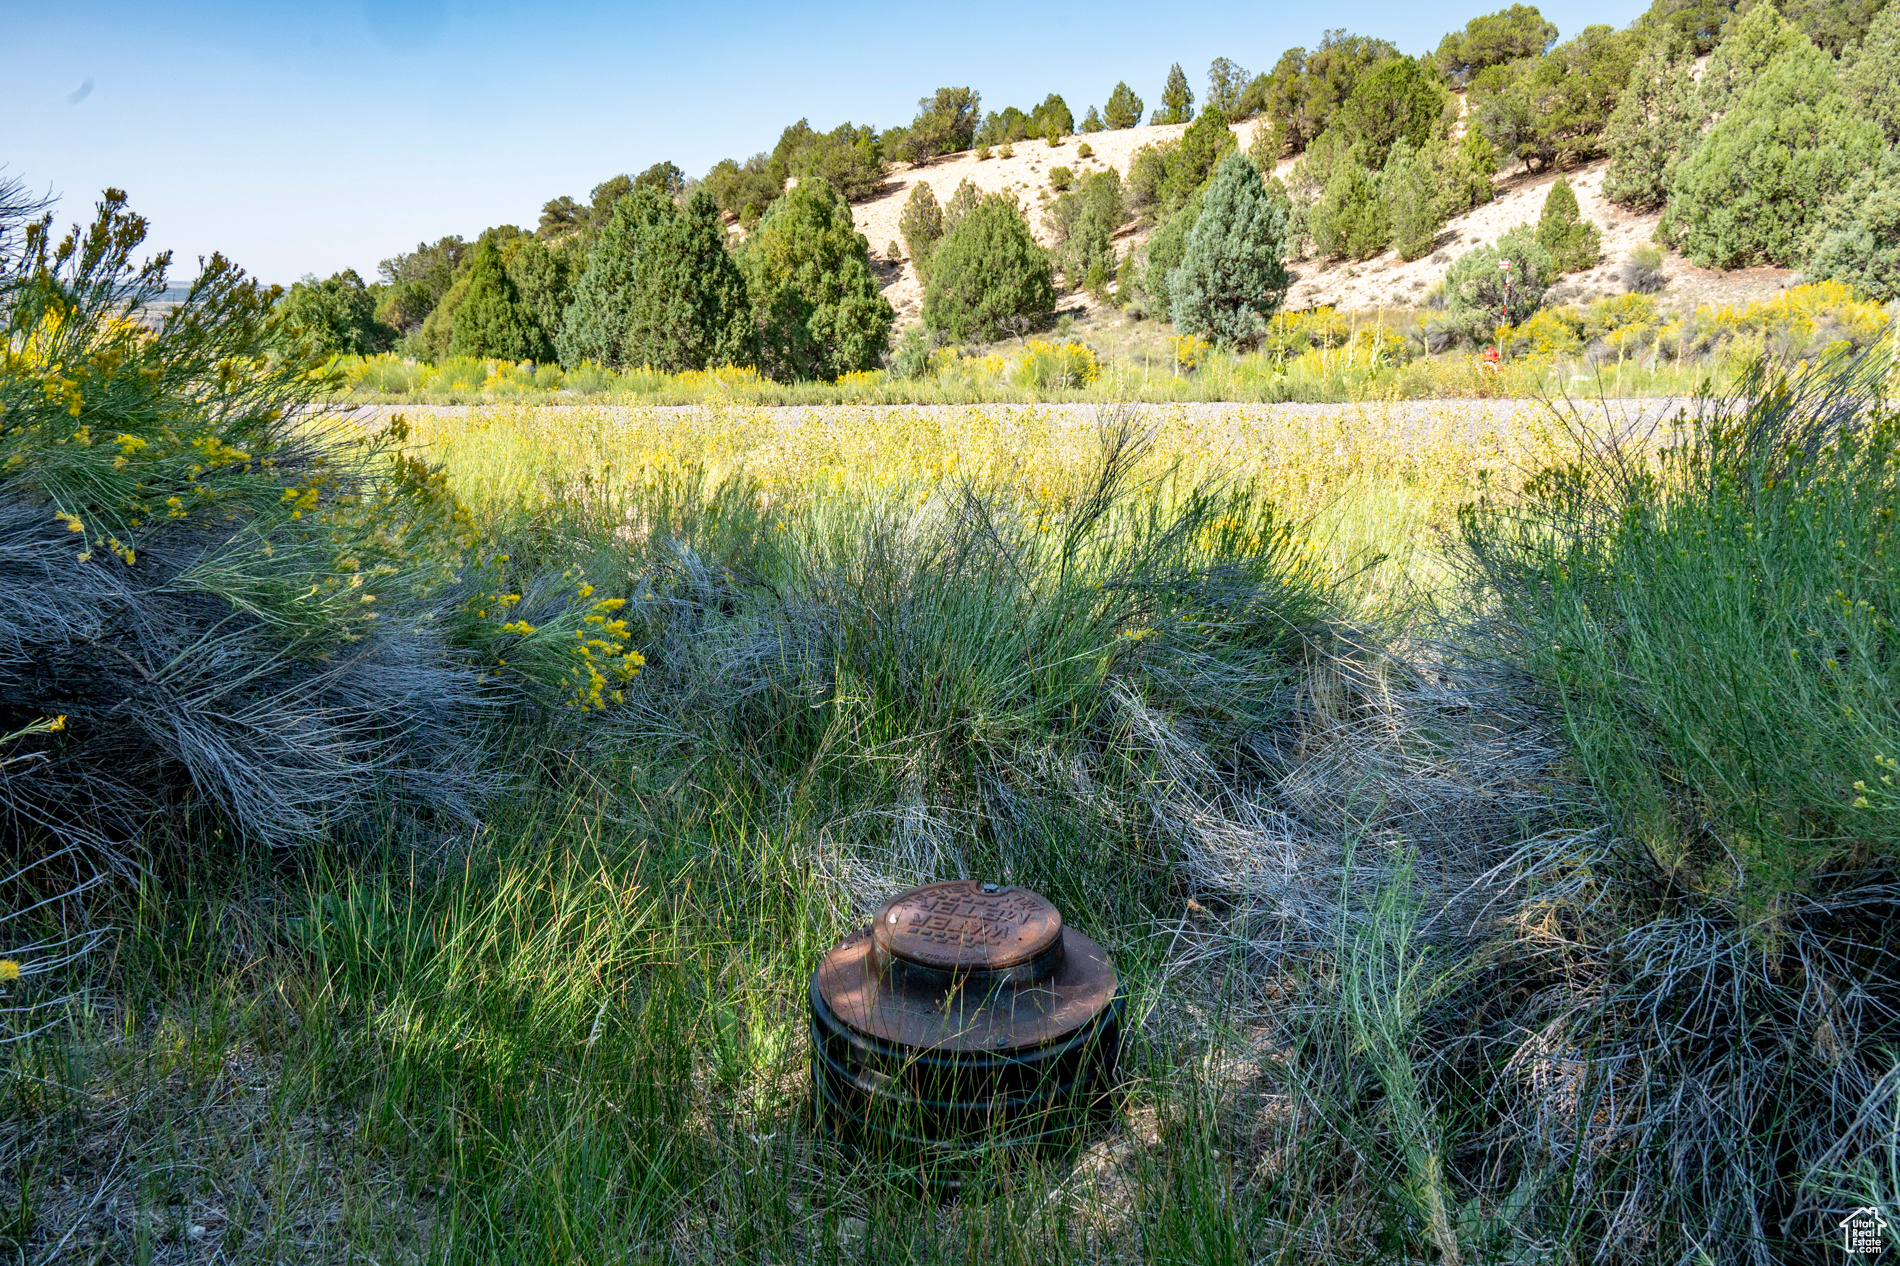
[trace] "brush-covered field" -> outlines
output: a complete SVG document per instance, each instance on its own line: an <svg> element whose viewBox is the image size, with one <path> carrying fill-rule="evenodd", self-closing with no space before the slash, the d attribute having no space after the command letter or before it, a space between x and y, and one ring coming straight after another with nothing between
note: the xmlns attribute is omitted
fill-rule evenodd
<svg viewBox="0 0 1900 1266"><path fill-rule="evenodd" d="M1659 398L1731 392L1764 357L1788 369L1849 359L1893 337L1894 311L1836 282L1797 286L1771 300L1672 311L1642 293L1538 310L1520 325L1487 332L1502 360L1447 344L1441 313L1420 310L1345 314L1326 308L1276 315L1259 347L1245 352L1218 349L1198 338L1174 336L1159 322L1078 325L1066 317L1042 337L981 346L932 348L919 329L899 345L888 368L844 374L836 381L776 382L747 367L685 372L450 357L435 364L387 354L338 358L339 400L347 403L750 405L954 404L1039 402L1348 402L1466 398L1540 399L1561 394Z"/></svg>
<svg viewBox="0 0 1900 1266"><path fill-rule="evenodd" d="M380 429L306 407L318 368L258 356L272 333L253 290L217 266L159 332L118 324L137 234L108 206L101 230L11 281L0 456L0 1240L23 1262L1771 1262L1823 1258L1845 1211L1900 1195L1895 962L1900 573L1892 527L1900 420L1879 403L1880 365L1757 379L1633 435L1531 403L1502 427L1362 405L1320 426L1261 406L1216 420L1108 407L1083 424L1032 407L798 419L733 405L686 413L503 406ZM1126 1103L1074 1152L1011 1163L950 1198L817 1137L810 1112L804 990L820 954L901 886L962 875L1035 887L1116 955L1127 1002Z"/></svg>

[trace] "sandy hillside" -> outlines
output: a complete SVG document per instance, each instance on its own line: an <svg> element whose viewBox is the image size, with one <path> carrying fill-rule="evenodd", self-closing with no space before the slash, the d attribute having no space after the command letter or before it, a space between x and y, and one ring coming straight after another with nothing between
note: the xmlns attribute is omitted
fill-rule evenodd
<svg viewBox="0 0 1900 1266"><path fill-rule="evenodd" d="M1561 173L1548 172L1535 175L1514 174L1499 178L1494 200L1450 221L1437 237L1433 253L1407 264L1393 250L1358 263L1304 261L1293 268L1296 280L1286 303L1292 311L1329 304L1347 311L1418 306L1456 257L1519 226L1538 222L1548 190ZM1632 250L1651 241L1661 214L1633 213L1606 202L1601 194L1608 161L1599 161L1564 173L1577 197L1580 215L1601 230L1604 261L1595 268L1566 276L1548 295L1552 302L1583 301L1624 291L1617 272ZM1783 269L1757 268L1725 273L1697 268L1672 252L1663 265L1668 284L1660 298L1666 306L1737 302L1768 296L1799 280L1799 274Z"/></svg>
<svg viewBox="0 0 1900 1266"><path fill-rule="evenodd" d="M1035 236L1046 246L1054 241L1042 221L1042 208L1055 196L1047 176L1052 167L1067 166L1078 176L1111 167L1126 176L1132 156L1141 146L1180 137L1187 124L1129 128L1067 137L1054 149L1043 139L1015 143L1013 157L978 160L974 151L962 151L925 164L896 166L881 195L853 206L854 224L867 238L874 258L881 261L890 242L902 243L898 220L915 184L927 181L940 204L947 203L962 181L968 180L984 193L1012 188L1025 206ZM880 269L883 292L897 311L900 325L919 315L922 292L914 269L907 258L899 267ZM1232 127L1243 147L1251 138L1252 120ZM1086 142L1094 150L1090 159L1077 158L1078 147Z"/></svg>
<svg viewBox="0 0 1900 1266"><path fill-rule="evenodd" d="M869 242L883 292L897 311L900 326L920 315L921 289L909 260L891 266L884 256L890 242L902 243L898 225L903 207L916 183L928 182L939 202L944 204L966 178L984 193L1011 188L1027 208L1032 229L1045 246L1052 243L1040 212L1054 196L1047 173L1056 166L1067 166L1078 176L1110 166L1125 176L1133 155L1141 146L1179 137L1187 125L1166 125L1075 135L1053 148L1041 139L1016 143L1012 157L978 160L973 150L953 154L926 164L896 166L882 193L853 207L854 224ZM1446 224L1430 256L1405 264L1392 251L1359 263L1304 261L1292 267L1295 283L1286 303L1291 311L1327 305L1351 311L1418 306L1457 256L1521 224L1535 224L1556 172L1529 175L1514 173L1499 177L1497 198ZM1603 232L1604 262L1595 269L1566 277L1552 293L1553 302L1571 301L1622 292L1616 271L1632 249L1650 240L1659 216L1627 212L1604 201L1601 192L1607 164L1600 161L1566 173L1577 196L1581 214ZM1669 284L1660 298L1667 305L1739 302L1768 296L1800 279L1788 270L1760 268L1727 273L1698 269L1673 252L1664 265ZM1241 148L1248 146L1256 122L1231 125ZM1143 240L1152 226L1137 231L1131 226L1120 235L1126 244ZM1091 307L1085 295L1065 296L1064 309ZM1088 160L1076 157L1083 142L1094 151ZM1291 165L1290 159L1278 167L1282 177Z"/></svg>

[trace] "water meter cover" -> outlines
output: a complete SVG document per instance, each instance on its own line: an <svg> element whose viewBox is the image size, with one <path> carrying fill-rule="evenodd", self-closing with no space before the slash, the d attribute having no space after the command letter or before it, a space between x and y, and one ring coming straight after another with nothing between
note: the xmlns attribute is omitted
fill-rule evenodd
<svg viewBox="0 0 1900 1266"><path fill-rule="evenodd" d="M972 880L928 884L899 895L879 910L871 929L876 944L891 956L923 966L951 972L1004 970L1033 960L1049 951L1062 936L1062 919L1056 908L1039 894L1020 887L980 883Z"/></svg>

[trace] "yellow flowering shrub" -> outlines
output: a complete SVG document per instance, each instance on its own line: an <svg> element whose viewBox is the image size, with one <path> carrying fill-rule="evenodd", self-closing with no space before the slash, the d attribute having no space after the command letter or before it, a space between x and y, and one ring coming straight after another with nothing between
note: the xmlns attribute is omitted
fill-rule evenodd
<svg viewBox="0 0 1900 1266"><path fill-rule="evenodd" d="M365 803L403 804L402 770L415 771L415 799L460 812L483 782L473 708L510 694L592 710L608 705L643 662L609 595L591 599L586 578L517 576L434 466L412 450L403 420L377 428L310 408L309 398L338 386L337 365L279 349L275 296L214 255L183 302L153 324L122 319L163 288L165 259L132 265L145 225L110 192L95 223L55 246L39 222L24 230L25 260L0 258L0 581L13 601L0 608L0 636L58 672L13 682L0 664L0 697L71 715L71 737L53 725L37 741L65 743L109 769L126 816L115 825L86 820L63 797L86 796L87 760L62 762L74 783L44 780L16 810L34 821L73 821L89 838L136 838L150 826L132 805L180 803L179 783L226 809L244 832L266 839L304 838ZM475 386L533 380L535 366L467 360L436 368ZM0 730L22 719L0 712Z"/></svg>
<svg viewBox="0 0 1900 1266"><path fill-rule="evenodd" d="M1093 349L1074 341L1055 344L1033 339L1009 372L1008 380L1018 386L1040 391L1077 389L1088 386L1100 376L1100 363Z"/></svg>

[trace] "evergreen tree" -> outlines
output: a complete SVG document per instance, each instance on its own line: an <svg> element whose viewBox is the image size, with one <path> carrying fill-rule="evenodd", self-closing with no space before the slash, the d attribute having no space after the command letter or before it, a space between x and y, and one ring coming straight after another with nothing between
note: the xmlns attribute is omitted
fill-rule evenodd
<svg viewBox="0 0 1900 1266"><path fill-rule="evenodd" d="M1531 226L1521 225L1502 236L1494 245L1480 247L1456 259L1446 274L1447 304L1474 337L1486 337L1498 324L1519 325L1542 306L1544 294L1557 274L1550 257L1537 242ZM1501 263L1509 261L1510 269L1499 268Z"/></svg>
<svg viewBox="0 0 1900 1266"><path fill-rule="evenodd" d="M1560 274L1581 271L1595 266L1601 259L1601 235L1596 226L1582 219L1575 193L1566 178L1560 176L1548 190L1536 232L1537 241L1551 257L1553 265Z"/></svg>
<svg viewBox="0 0 1900 1266"><path fill-rule="evenodd" d="M1798 34L1794 46L1774 60L1678 169L1665 224L1687 255L1704 267L1731 268L1759 263L1789 264L1795 260L1810 223L1827 198L1844 187L1879 155L1880 130L1867 120L1854 118L1837 86L1831 59ZM1741 19L1745 27L1758 9Z"/></svg>
<svg viewBox="0 0 1900 1266"><path fill-rule="evenodd" d="M913 189L900 216L899 229L905 240L905 246L921 281L927 281L931 255L944 233L944 214L928 182L920 181Z"/></svg>
<svg viewBox="0 0 1900 1266"><path fill-rule="evenodd" d="M1031 135L1047 136L1053 128L1061 136L1072 135L1075 129L1073 114L1060 94L1051 93L1029 115L1029 130Z"/></svg>
<svg viewBox="0 0 1900 1266"><path fill-rule="evenodd" d="M620 201L597 240L566 312L558 346L562 362L572 367L586 359L615 368L644 366L674 372L750 362L752 350L749 306L745 283L726 248L724 228L713 196L702 188L681 209L652 185L639 187Z"/></svg>
<svg viewBox="0 0 1900 1266"><path fill-rule="evenodd" d="M1495 195L1494 177L1500 164L1498 152L1481 130L1475 127L1469 129L1459 143L1453 161L1447 164L1447 214L1456 215L1492 200Z"/></svg>
<svg viewBox="0 0 1900 1266"><path fill-rule="evenodd" d="M919 100L919 112L906 133L906 156L913 161L924 161L941 154L968 149L972 146L981 116L980 94L966 87L943 87L930 96Z"/></svg>
<svg viewBox="0 0 1900 1266"><path fill-rule="evenodd" d="M1863 38L1871 23L1887 4L1887 0L1781 0L1781 10L1795 28L1824 51L1837 57L1851 44Z"/></svg>
<svg viewBox="0 0 1900 1266"><path fill-rule="evenodd" d="M1291 282L1284 263L1287 221L1254 166L1238 153L1230 153L1219 166L1204 193L1200 215L1186 237L1181 262L1168 274L1171 322L1179 333L1207 337L1224 348L1255 343L1283 301Z"/></svg>
<svg viewBox="0 0 1900 1266"><path fill-rule="evenodd" d="M1654 0L1649 9L1632 27L1646 43L1663 43L1671 50L1679 50L1692 59L1707 54L1717 46L1737 6L1738 0Z"/></svg>
<svg viewBox="0 0 1900 1266"><path fill-rule="evenodd" d="M571 301L577 262L583 266L586 258L564 240L551 245L539 236L517 238L502 248L503 265L550 342L557 344L567 304Z"/></svg>
<svg viewBox="0 0 1900 1266"><path fill-rule="evenodd" d="M1167 317L1172 311L1171 275L1184 256L1187 238L1200 216L1204 202L1205 191L1197 188L1183 206L1163 220L1148 241L1139 289L1148 297L1150 313Z"/></svg>
<svg viewBox="0 0 1900 1266"><path fill-rule="evenodd" d="M454 318L466 295L469 284L469 271L465 268L460 270L456 278L441 299L430 311L415 334L405 339L402 350L406 353L431 362L439 362L447 357L452 336Z"/></svg>
<svg viewBox="0 0 1900 1266"><path fill-rule="evenodd" d="M715 199L724 215L750 229L766 207L783 192L784 171L774 172L772 155L758 152L742 164L730 159L722 160L713 166L701 183Z"/></svg>
<svg viewBox="0 0 1900 1266"><path fill-rule="evenodd" d="M1035 240L1014 197L1004 192L987 195L949 231L939 246L924 299L922 316L925 326L954 340L985 338L1028 329L1052 316L1055 303L1050 257Z"/></svg>
<svg viewBox="0 0 1900 1266"><path fill-rule="evenodd" d="M1900 148L1888 147L1877 162L1861 173L1845 191L1832 200L1820 225L1815 248L1805 270L1814 280L1835 280L1848 284L1876 301L1887 302L1900 298Z"/></svg>
<svg viewBox="0 0 1900 1266"><path fill-rule="evenodd" d="M1606 200L1637 210L1651 210L1664 205L1677 165L1700 139L1701 112L1689 61L1669 58L1665 44L1652 44L1638 60L1605 132L1604 145L1611 161L1603 184Z"/></svg>
<svg viewBox="0 0 1900 1266"><path fill-rule="evenodd" d="M1176 145L1161 150L1166 158L1166 173L1157 192L1164 215L1182 205L1190 193L1206 182L1225 154L1234 149L1237 143L1223 113L1211 106L1187 127Z"/></svg>
<svg viewBox="0 0 1900 1266"><path fill-rule="evenodd" d="M1376 175L1363 166L1355 153L1338 162L1312 214L1309 226L1317 253L1323 257L1342 257L1355 260L1370 258L1388 248L1392 234L1391 215Z"/></svg>
<svg viewBox="0 0 1900 1266"><path fill-rule="evenodd" d="M1171 66L1162 94L1162 104L1150 121L1155 124L1176 124L1190 122L1194 115L1193 103L1194 96L1179 62Z"/></svg>
<svg viewBox="0 0 1900 1266"><path fill-rule="evenodd" d="M1335 115L1328 130L1337 129L1342 145L1364 145L1364 162L1373 169L1382 167L1394 143L1402 137L1416 150L1443 133L1455 113L1449 93L1421 63L1410 58L1394 58L1358 80L1352 92Z"/></svg>
<svg viewBox="0 0 1900 1266"><path fill-rule="evenodd" d="M397 332L376 318L377 301L354 270L345 270L321 281L309 275L292 286L276 303L275 311L283 320L288 334L323 355L369 355L389 349Z"/></svg>
<svg viewBox="0 0 1900 1266"><path fill-rule="evenodd" d="M1712 52L1698 86L1700 117L1697 122L1732 110L1741 96L1775 60L1805 40L1795 28L1783 18L1773 4L1759 3L1730 23L1719 45Z"/></svg>
<svg viewBox="0 0 1900 1266"><path fill-rule="evenodd" d="M1434 56L1440 73L1455 83L1464 84L1474 75L1492 66L1541 56L1551 48L1559 34L1557 26L1545 19L1535 7L1514 3L1508 8L1472 19L1462 31L1449 33L1442 40Z"/></svg>
<svg viewBox="0 0 1900 1266"><path fill-rule="evenodd" d="M1072 288L1081 285L1091 269L1100 269L1104 277L1112 275L1115 265L1112 243L1113 235L1127 219L1119 174L1112 168L1085 177L1078 188L1055 199L1044 212L1044 221L1055 242L1053 260Z"/></svg>
<svg viewBox="0 0 1900 1266"><path fill-rule="evenodd" d="M632 187L650 186L668 198L677 198L685 188L686 180L685 173L673 162L663 160L652 165L632 180Z"/></svg>
<svg viewBox="0 0 1900 1266"><path fill-rule="evenodd" d="M1847 49L1842 59L1841 86L1854 112L1878 125L1889 143L1900 141L1900 5L1889 1L1872 23L1861 40Z"/></svg>
<svg viewBox="0 0 1900 1266"><path fill-rule="evenodd" d="M1271 176L1285 151L1285 142L1270 119L1261 118L1253 127L1246 151L1248 157L1265 176Z"/></svg>
<svg viewBox="0 0 1900 1266"><path fill-rule="evenodd" d="M1084 133L1091 134L1103 131L1105 126L1102 116L1097 107L1091 104L1086 113L1080 126L1080 130Z"/></svg>
<svg viewBox="0 0 1900 1266"><path fill-rule="evenodd" d="M484 233L471 259L464 298L454 315L447 351L452 356L543 361L552 359L553 349L531 307L524 300L502 263L500 251L493 237Z"/></svg>
<svg viewBox="0 0 1900 1266"><path fill-rule="evenodd" d="M454 284L472 246L459 236L445 236L434 244L420 243L414 251L381 260L377 270L386 284L375 318L398 329L406 336L415 336L427 318Z"/></svg>
<svg viewBox="0 0 1900 1266"><path fill-rule="evenodd" d="M1335 30L1327 31L1320 45L1311 51L1296 47L1283 53L1264 89L1264 107L1287 142L1290 152L1299 154L1326 131L1336 110L1347 100L1361 77L1399 54L1394 44Z"/></svg>
<svg viewBox="0 0 1900 1266"><path fill-rule="evenodd" d="M1402 259L1409 262L1431 253L1436 235L1445 222L1448 190L1439 163L1452 156L1436 143L1430 151L1415 151L1409 141L1402 138L1393 145L1380 179L1392 223L1392 244Z"/></svg>
<svg viewBox="0 0 1900 1266"><path fill-rule="evenodd" d="M1208 72L1208 88L1206 102L1209 107L1220 110L1223 115L1231 119L1237 116L1242 96L1250 77L1248 72L1227 57L1216 57L1210 65Z"/></svg>
<svg viewBox="0 0 1900 1266"><path fill-rule="evenodd" d="M1118 82L1108 98L1104 113L1104 119L1108 128L1116 130L1131 128L1139 125L1142 116L1143 102L1124 82Z"/></svg>
<svg viewBox="0 0 1900 1266"><path fill-rule="evenodd" d="M976 207L981 200L983 193L967 178L961 181L944 209L942 237L946 237L955 231L958 226Z"/></svg>
<svg viewBox="0 0 1900 1266"><path fill-rule="evenodd" d="M1640 50L1634 33L1599 24L1588 27L1538 60L1500 64L1475 75L1467 97L1469 113L1500 150L1521 160L1531 170L1570 166L1599 156L1605 131Z"/></svg>
<svg viewBox="0 0 1900 1266"><path fill-rule="evenodd" d="M870 264L867 240L855 231L847 203L821 180L804 180L772 206L744 247L742 261L759 333L760 368L776 380L835 380L840 374L876 368L888 345L895 313L879 291Z"/></svg>

